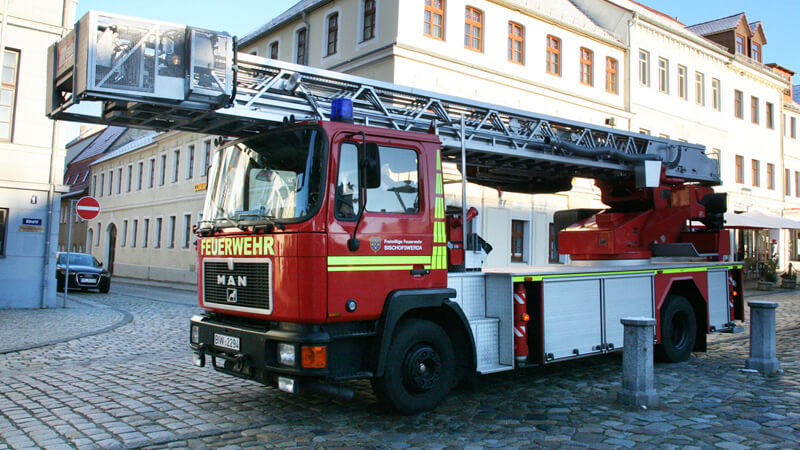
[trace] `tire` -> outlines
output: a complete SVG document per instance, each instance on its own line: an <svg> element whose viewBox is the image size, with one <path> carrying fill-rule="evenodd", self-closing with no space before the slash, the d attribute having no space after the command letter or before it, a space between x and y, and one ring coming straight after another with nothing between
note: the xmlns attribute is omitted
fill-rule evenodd
<svg viewBox="0 0 800 450"><path fill-rule="evenodd" d="M106 280L105 282L101 281L99 288L99 292L102 293L108 293L110 289L110 280Z"/></svg>
<svg viewBox="0 0 800 450"><path fill-rule="evenodd" d="M56 288L57 292L63 292L64 290L64 280L62 279L57 279L57 284Z"/></svg>
<svg viewBox="0 0 800 450"><path fill-rule="evenodd" d="M681 296L667 296L665 304L661 311L661 344L657 347L659 359L670 362L682 362L688 360L694 348L697 332L697 323L694 311L688 300Z"/></svg>
<svg viewBox="0 0 800 450"><path fill-rule="evenodd" d="M373 379L372 386L379 403L391 407L404 414L412 414L433 409L447 396L455 382L455 356L451 341L443 329L434 323L426 320L402 320L397 327L390 345L384 375Z"/></svg>

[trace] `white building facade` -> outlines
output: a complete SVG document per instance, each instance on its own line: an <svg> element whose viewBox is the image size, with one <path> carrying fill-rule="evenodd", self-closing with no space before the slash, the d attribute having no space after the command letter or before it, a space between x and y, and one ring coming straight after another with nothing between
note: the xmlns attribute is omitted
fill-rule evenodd
<svg viewBox="0 0 800 450"><path fill-rule="evenodd" d="M59 196L67 190L61 183L63 171L64 150L58 146L58 125L44 117L47 53L48 46L63 36L74 23L76 0L42 0L35 2L17 1L5 2L6 11L0 3L0 19L2 23L0 50L3 60L0 93L0 204L0 308L40 308L60 306L55 287L55 258L58 242Z"/></svg>

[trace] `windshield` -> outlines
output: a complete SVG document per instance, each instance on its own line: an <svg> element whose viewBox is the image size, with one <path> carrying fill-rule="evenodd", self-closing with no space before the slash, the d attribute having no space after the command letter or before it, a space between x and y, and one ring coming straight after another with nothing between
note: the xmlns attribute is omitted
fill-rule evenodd
<svg viewBox="0 0 800 450"><path fill-rule="evenodd" d="M69 254L69 264L71 265L90 266L99 267L100 263L93 256L86 254ZM67 265L67 254L59 254L57 264L62 265Z"/></svg>
<svg viewBox="0 0 800 450"><path fill-rule="evenodd" d="M254 222L262 221L295 222L303 220L316 211L322 199L325 152L325 139L321 130L309 127L263 134L225 147L217 151L211 173L203 218L204 224L225 221L236 223L241 221Z"/></svg>

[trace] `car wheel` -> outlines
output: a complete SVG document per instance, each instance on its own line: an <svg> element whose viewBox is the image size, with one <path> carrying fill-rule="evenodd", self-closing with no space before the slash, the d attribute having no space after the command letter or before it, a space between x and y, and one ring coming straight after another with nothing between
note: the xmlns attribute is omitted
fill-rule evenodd
<svg viewBox="0 0 800 450"><path fill-rule="evenodd" d="M64 283L63 279L57 279L57 287L56 285L57 292L63 292L64 290Z"/></svg>
<svg viewBox="0 0 800 450"><path fill-rule="evenodd" d="M110 281L111 280L107 279L105 280L101 280L101 282L99 288L99 292L104 293L108 293L110 289Z"/></svg>
<svg viewBox="0 0 800 450"><path fill-rule="evenodd" d="M688 360L695 345L697 329L696 317L693 308L686 298L677 295L667 297L665 306L661 309L661 343L657 348L657 353L660 359L670 362L682 362Z"/></svg>
<svg viewBox="0 0 800 450"><path fill-rule="evenodd" d="M455 356L451 341L443 329L434 323L426 320L406 320L399 323L389 348L389 356L383 376L374 378L372 385L379 403L388 404L403 414L411 414L433 409L446 397L454 385L455 375Z"/></svg>

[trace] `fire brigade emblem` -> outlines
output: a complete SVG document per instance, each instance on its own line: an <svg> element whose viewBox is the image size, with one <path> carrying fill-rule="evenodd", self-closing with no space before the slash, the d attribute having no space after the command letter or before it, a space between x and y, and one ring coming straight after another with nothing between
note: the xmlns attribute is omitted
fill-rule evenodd
<svg viewBox="0 0 800 450"><path fill-rule="evenodd" d="M238 293L236 288L227 288L227 302L230 303L237 303L238 301Z"/></svg>
<svg viewBox="0 0 800 450"><path fill-rule="evenodd" d="M381 248L382 244L382 238L380 237L370 237L369 241L370 243L370 248L373 252L377 253Z"/></svg>

